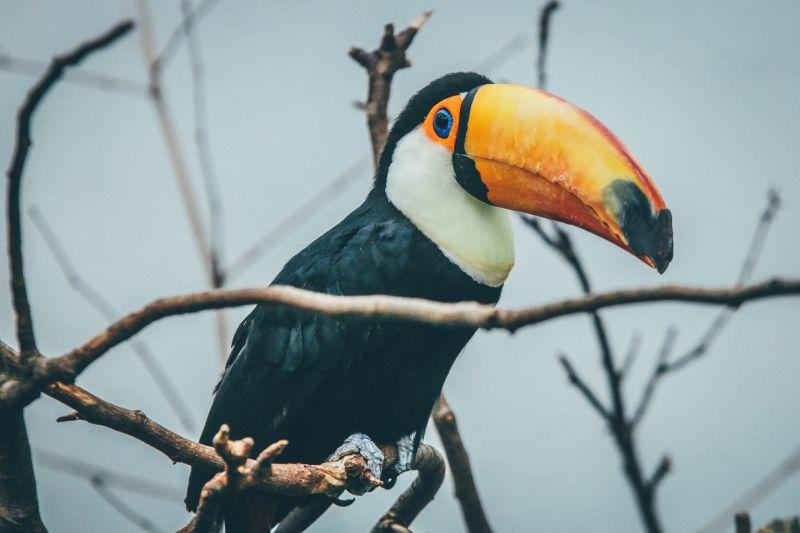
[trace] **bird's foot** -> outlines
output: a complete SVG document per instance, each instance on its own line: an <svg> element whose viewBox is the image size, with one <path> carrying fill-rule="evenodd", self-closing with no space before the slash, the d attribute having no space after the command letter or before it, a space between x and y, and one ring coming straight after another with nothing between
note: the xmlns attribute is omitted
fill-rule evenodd
<svg viewBox="0 0 800 533"><path fill-rule="evenodd" d="M362 433L355 433L346 438L344 442L329 456L328 461L337 461L348 455L360 454L365 460L368 468L375 480L381 479L383 464L385 458L383 453L370 437ZM364 491L373 490L374 486Z"/></svg>
<svg viewBox="0 0 800 533"><path fill-rule="evenodd" d="M382 480L384 483L383 487L389 489L393 487L396 482L399 475L412 469L413 462L415 457L414 450L415 433L401 437L396 443L397 455L397 459L394 464L383 472Z"/></svg>

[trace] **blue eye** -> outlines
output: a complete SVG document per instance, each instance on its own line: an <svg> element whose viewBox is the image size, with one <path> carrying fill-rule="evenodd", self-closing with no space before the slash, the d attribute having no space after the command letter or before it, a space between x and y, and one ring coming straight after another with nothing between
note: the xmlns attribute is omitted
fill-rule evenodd
<svg viewBox="0 0 800 533"><path fill-rule="evenodd" d="M453 124L453 119L451 114L445 107L437 111L433 119L433 128L436 135L445 140L450 134Z"/></svg>

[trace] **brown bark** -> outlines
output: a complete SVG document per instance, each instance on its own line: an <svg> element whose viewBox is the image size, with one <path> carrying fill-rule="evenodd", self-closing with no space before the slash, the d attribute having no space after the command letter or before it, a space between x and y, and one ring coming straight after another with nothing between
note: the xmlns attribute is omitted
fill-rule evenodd
<svg viewBox="0 0 800 533"><path fill-rule="evenodd" d="M372 142L373 156L373 161L377 165L388 131L388 119L387 110L393 76L398 70L412 66L406 53L418 31L427 21L434 11L427 11L418 17L406 28L395 35L393 24L386 24L382 38L378 48L370 52L358 47L353 47L348 54L367 71L369 79L367 100L364 107L366 112L368 128Z"/></svg>
<svg viewBox="0 0 800 533"><path fill-rule="evenodd" d="M47 531L42 522L39 513L37 494L29 443L22 409L13 407L0 408L0 467L0 531L27 533L37 533Z"/></svg>
<svg viewBox="0 0 800 533"><path fill-rule="evenodd" d="M480 499L467 452L460 435L455 415L442 395L434 412L433 419L445 450L454 484L455 494L460 506L464 523L469 533L491 533L492 530L487 518Z"/></svg>

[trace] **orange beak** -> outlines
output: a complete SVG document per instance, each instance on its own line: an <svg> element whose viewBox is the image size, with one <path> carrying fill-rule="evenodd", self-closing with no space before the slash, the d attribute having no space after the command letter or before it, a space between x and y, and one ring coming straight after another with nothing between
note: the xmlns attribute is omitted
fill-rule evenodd
<svg viewBox="0 0 800 533"><path fill-rule="evenodd" d="M484 201L497 206L571 224L597 234L635 255L660 272L665 270L672 258L673 247L671 215L654 184L618 139L590 114L559 98L539 90L506 84L490 84L475 88L464 97L460 115L460 125L454 147L454 163L457 178L470 193Z"/></svg>

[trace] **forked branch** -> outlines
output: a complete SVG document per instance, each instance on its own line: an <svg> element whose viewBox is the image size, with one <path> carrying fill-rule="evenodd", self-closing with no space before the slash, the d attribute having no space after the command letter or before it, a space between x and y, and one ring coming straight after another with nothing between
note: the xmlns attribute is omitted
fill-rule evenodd
<svg viewBox="0 0 800 533"><path fill-rule="evenodd" d="M18 112L16 134L16 143L10 166L7 172L7 189L8 254L10 265L12 298L17 322L17 333L21 359L24 361L37 353L30 308L23 268L21 233L20 195L23 172L31 144L31 125L34 112L52 88L63 76L67 68L77 65L91 54L108 46L129 32L133 27L133 21L125 21L116 25L100 36L82 43L68 53L55 56L41 78L29 91L22 106Z"/></svg>
<svg viewBox="0 0 800 533"><path fill-rule="evenodd" d="M372 141L373 159L376 165L380 156L388 130L388 120L387 109L392 79L396 71L412 66L406 54L408 49L417 33L432 15L434 11L428 10L418 17L405 29L395 34L394 25L390 23L385 25L384 32L378 48L370 52L358 47L353 47L348 54L367 71L369 78L368 93L367 100L364 107L366 112L368 127Z"/></svg>

